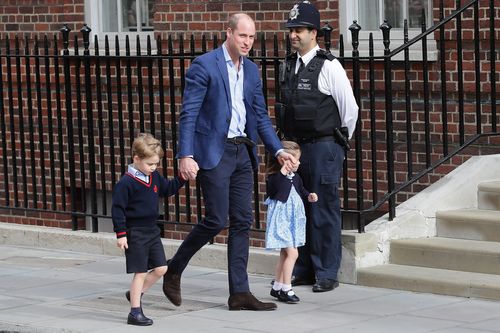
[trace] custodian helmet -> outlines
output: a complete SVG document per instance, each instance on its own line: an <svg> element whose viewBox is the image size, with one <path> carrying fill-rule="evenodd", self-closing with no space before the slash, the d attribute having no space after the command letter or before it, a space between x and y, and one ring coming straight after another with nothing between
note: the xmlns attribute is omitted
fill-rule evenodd
<svg viewBox="0 0 500 333"><path fill-rule="evenodd" d="M318 10L308 1L302 1L302 2L295 4L291 10L290 9L289 17L285 25L287 28L300 27L308 27L316 29L321 34L320 19L320 15Z"/></svg>

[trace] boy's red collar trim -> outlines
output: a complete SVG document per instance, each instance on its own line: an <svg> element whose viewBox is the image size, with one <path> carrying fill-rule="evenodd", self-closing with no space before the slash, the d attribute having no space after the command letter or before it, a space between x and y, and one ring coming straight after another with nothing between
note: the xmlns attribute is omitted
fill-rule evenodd
<svg viewBox="0 0 500 333"><path fill-rule="evenodd" d="M136 177L132 174L128 172L124 173L140 183L148 187L150 187L152 183L152 175L153 174L149 175L149 183L147 183L140 179Z"/></svg>

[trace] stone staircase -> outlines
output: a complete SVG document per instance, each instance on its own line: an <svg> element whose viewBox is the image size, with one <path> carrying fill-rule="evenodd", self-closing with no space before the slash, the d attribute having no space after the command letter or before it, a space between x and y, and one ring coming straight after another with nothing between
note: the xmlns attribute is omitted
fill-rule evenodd
<svg viewBox="0 0 500 333"><path fill-rule="evenodd" d="M478 208L452 210L436 212L436 237L392 240L390 244L389 264L363 268L359 268L357 272L357 283L361 285L467 297L476 297L500 300L500 181L479 182L478 189Z"/></svg>

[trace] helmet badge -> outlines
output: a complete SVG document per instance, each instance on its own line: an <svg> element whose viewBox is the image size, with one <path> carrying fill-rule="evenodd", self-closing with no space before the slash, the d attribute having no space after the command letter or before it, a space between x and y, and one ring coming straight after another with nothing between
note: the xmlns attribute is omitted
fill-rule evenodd
<svg viewBox="0 0 500 333"><path fill-rule="evenodd" d="M289 16L290 21L291 20L295 20L298 17L299 13L299 8L298 10L299 5L297 4L296 3L290 11Z"/></svg>

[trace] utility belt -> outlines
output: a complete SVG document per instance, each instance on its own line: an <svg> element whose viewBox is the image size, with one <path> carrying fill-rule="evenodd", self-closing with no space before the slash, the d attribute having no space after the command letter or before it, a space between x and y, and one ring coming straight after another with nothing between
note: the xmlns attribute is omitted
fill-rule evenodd
<svg viewBox="0 0 500 333"><path fill-rule="evenodd" d="M330 141L334 141L343 147L348 152L351 148L348 139L348 132L346 126L341 128L334 128L333 133L335 135L329 136L312 137L306 138L286 138L296 142L300 144L306 144L320 142Z"/></svg>
<svg viewBox="0 0 500 333"><path fill-rule="evenodd" d="M333 136L320 136L322 137L303 138L296 138L291 140L294 141L300 144L314 143L318 142L331 141L336 141L336 138Z"/></svg>
<svg viewBox="0 0 500 333"><path fill-rule="evenodd" d="M244 136L236 136L238 137L227 138L226 142L229 143L236 144L234 145L244 144L250 148L252 148L257 145L250 139Z"/></svg>

